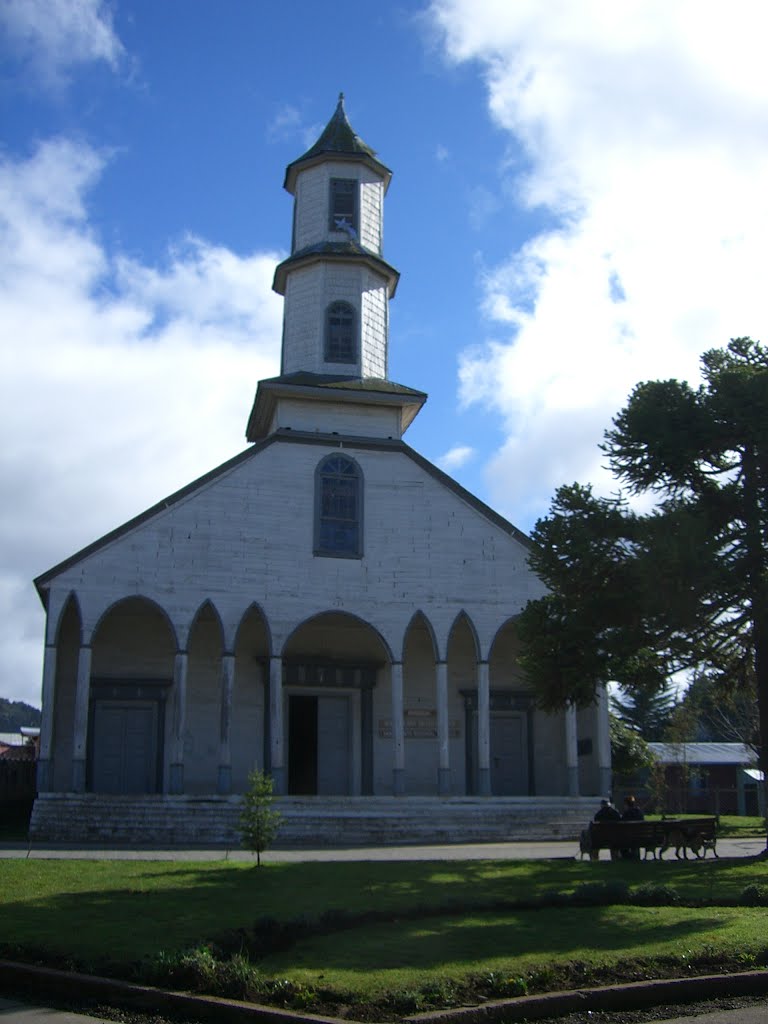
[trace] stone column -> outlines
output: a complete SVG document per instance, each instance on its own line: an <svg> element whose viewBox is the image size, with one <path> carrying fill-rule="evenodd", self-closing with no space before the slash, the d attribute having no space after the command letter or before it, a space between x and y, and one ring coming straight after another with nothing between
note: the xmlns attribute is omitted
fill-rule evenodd
<svg viewBox="0 0 768 1024"><path fill-rule="evenodd" d="M608 693L605 685L599 685L596 692L597 700L595 711L597 742L598 765L601 794L607 797L612 791L612 779Z"/></svg>
<svg viewBox="0 0 768 1024"><path fill-rule="evenodd" d="M74 717L74 725L72 772L72 788L74 792L84 792L86 787L86 761L90 684L91 662L92 652L90 644L81 644L78 657Z"/></svg>
<svg viewBox="0 0 768 1024"><path fill-rule="evenodd" d="M46 792L51 790L53 786L53 773L52 750L54 719L55 681L57 661L57 648L55 644L45 644L42 685L42 713L40 735L40 745L36 771L36 787L39 792Z"/></svg>
<svg viewBox="0 0 768 1024"><path fill-rule="evenodd" d="M230 738L235 666L235 657L233 653L224 652L221 664L220 738L217 792L221 795L227 795L231 792L232 784L231 748Z"/></svg>
<svg viewBox="0 0 768 1024"><path fill-rule="evenodd" d="M405 758L404 725L403 676L403 669L402 662L394 662L391 664L392 736L393 778L393 795L403 795L405 791Z"/></svg>
<svg viewBox="0 0 768 1024"><path fill-rule="evenodd" d="M448 692L448 681L447 663L439 660L436 665L437 736L438 740L438 792L440 796L450 794L451 787L449 741Z"/></svg>
<svg viewBox="0 0 768 1024"><path fill-rule="evenodd" d="M283 687L282 674L282 657L269 657L269 701L271 774L273 781L273 792L277 795L284 795L287 790L287 783L284 759Z"/></svg>
<svg viewBox="0 0 768 1024"><path fill-rule="evenodd" d="M486 796L491 795L490 760L490 694L489 665L487 661L479 661L477 667L478 709L477 716L478 768L478 794Z"/></svg>
<svg viewBox="0 0 768 1024"><path fill-rule="evenodd" d="M169 793L178 795L184 793L184 738L186 726L186 701L188 658L187 651L178 651L175 656L174 665L174 713L171 744L171 754L169 780Z"/></svg>
<svg viewBox="0 0 768 1024"><path fill-rule="evenodd" d="M569 796L579 796L578 759L577 726L577 712L574 703L569 703L564 710L565 751L567 780L567 792Z"/></svg>

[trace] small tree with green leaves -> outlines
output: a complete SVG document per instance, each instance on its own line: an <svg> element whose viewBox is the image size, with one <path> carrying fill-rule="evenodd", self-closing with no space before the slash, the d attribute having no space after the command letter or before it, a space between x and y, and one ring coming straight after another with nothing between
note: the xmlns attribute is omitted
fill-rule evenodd
<svg viewBox="0 0 768 1024"><path fill-rule="evenodd" d="M256 853L258 867L261 863L261 853L270 846L277 834L281 821L281 814L273 808L273 781L271 777L259 769L255 769L248 775L248 787L243 798L243 808L240 818L240 833L242 846Z"/></svg>

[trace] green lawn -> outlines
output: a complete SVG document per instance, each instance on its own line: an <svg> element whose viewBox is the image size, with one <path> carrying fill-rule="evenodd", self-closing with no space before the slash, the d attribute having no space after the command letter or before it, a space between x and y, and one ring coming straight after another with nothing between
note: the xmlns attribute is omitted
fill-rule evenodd
<svg viewBox="0 0 768 1024"><path fill-rule="evenodd" d="M650 881L673 885L684 899L737 898L745 886L753 882L768 883L768 865L762 862L711 860L679 862L508 861L266 864L260 870L242 862L210 862L31 860L0 860L0 905L4 938L88 960L105 956L122 961L186 947L269 915L284 921L301 916L315 917L329 909L396 912L416 908L477 907L533 899L553 891L570 892L585 882L623 880L635 885Z"/></svg>
<svg viewBox="0 0 768 1024"><path fill-rule="evenodd" d="M714 948L730 959L741 958L746 968L765 949L768 912L763 908L725 907L691 908L616 906L461 915L416 921L403 921L342 932L329 944L326 937L315 937L262 962L262 970L273 977L284 977L309 988L323 987L351 993L358 999L378 999L388 991L419 989L431 978L463 983L473 976L492 973L524 977L564 961L597 967L619 966L625 959L654 961L686 954L687 959L709 956Z"/></svg>
<svg viewBox="0 0 768 1024"><path fill-rule="evenodd" d="M748 885L768 886L768 862L741 860L593 862L572 860L510 861L266 864L259 869L242 862L0 860L0 956L35 956L97 970L142 977L157 984L244 996L329 1012L343 1003L355 1005L353 1016L383 1019L414 1009L476 999L482 985L490 995L505 994L510 979L524 978L524 987L540 988L625 977L685 973L722 962L728 967L764 964L768 958L768 907L712 905L712 901L736 904ZM257 921L263 935L265 917L281 922L310 921L310 933L251 965L231 954ZM651 884L672 887L686 906L628 905L621 891ZM615 905L578 906L566 898L596 884L619 893ZM317 934L317 920L327 911L378 914L376 921L331 920L325 934ZM230 951L213 955L218 946Z"/></svg>

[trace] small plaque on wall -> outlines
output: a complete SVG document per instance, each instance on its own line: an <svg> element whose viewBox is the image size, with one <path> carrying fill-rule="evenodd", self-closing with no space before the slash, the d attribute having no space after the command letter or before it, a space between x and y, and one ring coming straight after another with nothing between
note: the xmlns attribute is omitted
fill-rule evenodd
<svg viewBox="0 0 768 1024"><path fill-rule="evenodd" d="M435 709L405 709L404 714L404 738L409 739L432 739L437 738L437 714ZM383 738L392 738L392 720L388 718L378 720L378 737ZM458 720L451 720L449 724L449 738L456 738L460 737L460 725Z"/></svg>

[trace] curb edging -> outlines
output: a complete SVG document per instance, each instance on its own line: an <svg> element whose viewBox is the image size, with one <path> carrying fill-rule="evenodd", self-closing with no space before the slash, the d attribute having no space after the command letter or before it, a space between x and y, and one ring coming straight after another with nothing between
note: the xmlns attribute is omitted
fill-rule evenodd
<svg viewBox="0 0 768 1024"><path fill-rule="evenodd" d="M702 999L739 995L756 996L768 994L768 969L735 973L634 982L591 989L581 989L496 1000L474 1006L432 1011L400 1018L408 1024L491 1024L498 1021L540 1020L579 1011L616 1011L662 1005L682 1005ZM95 998L145 1011L184 1013L195 1019L224 1024L357 1024L352 1018L335 1018L224 998L171 991L102 977L0 960L0 986L32 993L36 1000L46 996Z"/></svg>

